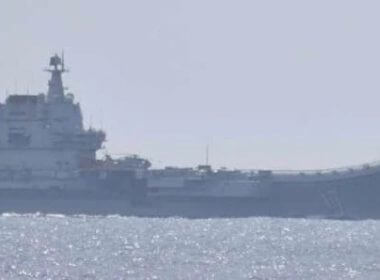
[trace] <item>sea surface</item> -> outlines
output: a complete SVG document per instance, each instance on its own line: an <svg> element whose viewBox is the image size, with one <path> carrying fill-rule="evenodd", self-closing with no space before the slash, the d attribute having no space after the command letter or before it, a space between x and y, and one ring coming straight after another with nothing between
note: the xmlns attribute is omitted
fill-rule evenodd
<svg viewBox="0 0 380 280"><path fill-rule="evenodd" d="M175 279L355 279L376 280L380 279L380 221L350 221L260 218L191 220L179 218L160 219L113 216L99 217L93 216L26 215L4 214L0 217L0 279Z"/></svg>

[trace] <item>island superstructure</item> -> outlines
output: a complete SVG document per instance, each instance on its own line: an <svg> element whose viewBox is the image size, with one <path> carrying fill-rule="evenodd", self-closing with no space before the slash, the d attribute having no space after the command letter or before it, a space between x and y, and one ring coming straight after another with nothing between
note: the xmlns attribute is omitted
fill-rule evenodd
<svg viewBox="0 0 380 280"><path fill-rule="evenodd" d="M115 191L132 194L131 189L144 188L146 184L138 178L138 168L122 165L122 160L114 160L110 158L101 161L96 158L96 152L101 149L107 135L102 130L84 129L80 104L75 102L73 93L65 93L61 75L66 72L63 58L56 55L50 58L49 67L45 70L52 75L49 81L47 94L29 95L9 95L6 99L4 104L0 104L0 191L2 195L10 194L25 197L37 195L54 193L63 197L70 196L80 196L81 192L93 195L110 195ZM135 158L135 162L146 164Z"/></svg>

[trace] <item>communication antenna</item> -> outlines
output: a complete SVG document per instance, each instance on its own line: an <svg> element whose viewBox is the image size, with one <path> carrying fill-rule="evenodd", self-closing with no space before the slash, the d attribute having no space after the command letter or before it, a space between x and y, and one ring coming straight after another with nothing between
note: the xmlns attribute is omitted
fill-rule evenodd
<svg viewBox="0 0 380 280"><path fill-rule="evenodd" d="M18 82L19 81L15 80L14 85L14 94L17 94L18 90Z"/></svg>
<svg viewBox="0 0 380 280"><path fill-rule="evenodd" d="M89 122L89 128L92 129L93 125L92 121L93 122L92 116L90 113Z"/></svg>
<svg viewBox="0 0 380 280"><path fill-rule="evenodd" d="M62 62L62 72L65 72L64 55L64 51L62 49L62 56L61 54Z"/></svg>
<svg viewBox="0 0 380 280"><path fill-rule="evenodd" d="M206 165L209 165L209 146L207 143L206 148L206 163L205 161Z"/></svg>
<svg viewBox="0 0 380 280"><path fill-rule="evenodd" d="M103 112L101 108L100 108L99 112L100 112L99 116L100 114L100 129L103 130L104 130L103 121Z"/></svg>

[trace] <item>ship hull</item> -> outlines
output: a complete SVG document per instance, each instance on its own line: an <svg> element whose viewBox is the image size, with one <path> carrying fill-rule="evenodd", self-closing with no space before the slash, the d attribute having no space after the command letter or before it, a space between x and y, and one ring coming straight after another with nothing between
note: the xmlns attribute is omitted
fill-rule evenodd
<svg viewBox="0 0 380 280"><path fill-rule="evenodd" d="M172 196L168 197L150 197L136 201L124 193L96 193L80 192L54 193L30 191L17 194L13 192L0 192L0 213L34 213L76 215L114 215L148 217L172 217L195 218L233 218L262 216L292 218L296 217L303 218L365 219L380 219L379 188L357 186L359 187L335 186L338 191L338 205L330 205L319 191L312 190L295 192L302 186L282 186L286 192L278 192L274 195L264 199L250 198L237 198L221 197L215 198L205 197L189 198ZM294 191L289 192L289 188Z"/></svg>
<svg viewBox="0 0 380 280"><path fill-rule="evenodd" d="M356 205L349 207L343 215L332 213L321 204L319 205L315 203L312 207L309 202L289 203L282 202L280 205L272 201L260 201L249 199L232 199L228 198L215 200L210 198L183 201L185 200L169 198L149 200L144 203L132 203L131 201L117 198L100 198L96 199L82 198L54 198L50 199L38 198L33 199L13 198L9 199L0 198L0 213L15 213L22 214L31 213L77 215L114 215L156 218L178 217L194 219L219 218L273 217L288 218L315 218L338 219L356 220L361 219L380 219L380 207L376 205L360 207Z"/></svg>
<svg viewBox="0 0 380 280"><path fill-rule="evenodd" d="M88 188L64 190L60 189L0 189L0 212L29 213L37 212L74 215L78 214L97 215L114 215L148 217L218 218L230 218L259 216L284 217L355 219L380 219L380 173L339 180L312 182L273 182L265 184L265 196L242 197L189 195L182 191L178 194L162 195L144 193L146 182L142 180L132 180L133 176L128 173L116 174L112 173L107 180L100 180L94 175L88 176L80 182L86 182Z"/></svg>

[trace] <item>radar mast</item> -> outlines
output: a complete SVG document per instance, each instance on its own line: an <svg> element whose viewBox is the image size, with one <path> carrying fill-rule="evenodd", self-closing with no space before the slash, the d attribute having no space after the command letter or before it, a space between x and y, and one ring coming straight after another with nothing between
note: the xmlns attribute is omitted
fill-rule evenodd
<svg viewBox="0 0 380 280"><path fill-rule="evenodd" d="M67 71L64 66L64 55L63 52L61 57L56 54L50 58L49 68L45 69L46 71L51 73L51 78L48 83L48 92L47 94L48 102L58 102L63 100L64 96L64 89L62 79L62 73L67 72Z"/></svg>

